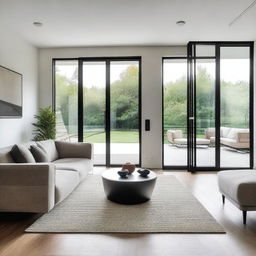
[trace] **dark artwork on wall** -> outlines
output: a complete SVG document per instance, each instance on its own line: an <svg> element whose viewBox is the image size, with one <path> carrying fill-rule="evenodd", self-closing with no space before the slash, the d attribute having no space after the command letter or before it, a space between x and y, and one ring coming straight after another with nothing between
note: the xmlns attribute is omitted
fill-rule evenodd
<svg viewBox="0 0 256 256"><path fill-rule="evenodd" d="M22 117L22 75L16 72L1 66L0 67L0 118L13 118Z"/></svg>

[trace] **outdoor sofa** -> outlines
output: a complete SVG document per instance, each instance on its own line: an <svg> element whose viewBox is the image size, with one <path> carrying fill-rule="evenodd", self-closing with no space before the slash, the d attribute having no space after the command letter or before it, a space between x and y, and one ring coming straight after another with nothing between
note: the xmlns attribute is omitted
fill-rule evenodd
<svg viewBox="0 0 256 256"><path fill-rule="evenodd" d="M237 149L248 149L250 146L250 134L249 129L235 128L224 127L220 127L220 142L222 145ZM215 128L207 128L205 131L205 137L211 141L213 144L215 141Z"/></svg>
<svg viewBox="0 0 256 256"><path fill-rule="evenodd" d="M187 144L187 138L183 138L183 135L182 130L167 130L167 138L170 143L176 146L186 146ZM196 140L196 144L199 146L208 146L210 144L210 140L209 139L201 138L197 138Z"/></svg>

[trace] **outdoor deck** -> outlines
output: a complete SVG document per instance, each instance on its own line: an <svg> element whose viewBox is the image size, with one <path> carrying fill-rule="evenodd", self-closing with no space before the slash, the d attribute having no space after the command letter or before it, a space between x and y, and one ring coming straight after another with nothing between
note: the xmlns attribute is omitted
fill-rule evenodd
<svg viewBox="0 0 256 256"><path fill-rule="evenodd" d="M127 162L139 163L139 143L111 143L111 164L121 164ZM243 151L239 151L235 150L225 147L221 147L221 167L245 167L249 166L249 153ZM187 148L182 148L174 146L169 144L164 144L164 166L172 166L187 165ZM206 148L197 148L197 166L213 166L215 163L215 147L208 147ZM103 164L105 161L105 144L101 143L94 143L95 164Z"/></svg>

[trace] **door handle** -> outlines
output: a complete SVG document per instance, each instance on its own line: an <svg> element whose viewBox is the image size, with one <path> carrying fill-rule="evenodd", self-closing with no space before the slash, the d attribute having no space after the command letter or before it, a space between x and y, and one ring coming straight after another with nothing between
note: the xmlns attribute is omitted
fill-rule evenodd
<svg viewBox="0 0 256 256"><path fill-rule="evenodd" d="M194 117L189 117L189 120L193 121L194 119Z"/></svg>

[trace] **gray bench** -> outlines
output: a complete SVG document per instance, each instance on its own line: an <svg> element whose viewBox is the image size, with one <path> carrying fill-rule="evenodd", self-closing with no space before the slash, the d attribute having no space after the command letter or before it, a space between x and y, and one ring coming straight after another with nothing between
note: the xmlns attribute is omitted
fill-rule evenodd
<svg viewBox="0 0 256 256"><path fill-rule="evenodd" d="M245 226L246 222L247 211L256 211L256 170L230 170L228 171L222 171L218 173L218 182L220 193L222 194L223 204L225 203L225 197L243 212L243 221Z"/></svg>

